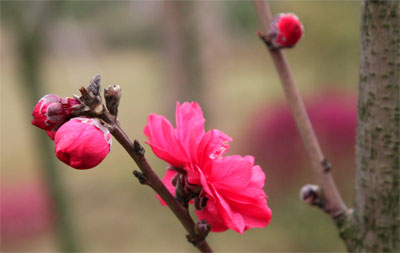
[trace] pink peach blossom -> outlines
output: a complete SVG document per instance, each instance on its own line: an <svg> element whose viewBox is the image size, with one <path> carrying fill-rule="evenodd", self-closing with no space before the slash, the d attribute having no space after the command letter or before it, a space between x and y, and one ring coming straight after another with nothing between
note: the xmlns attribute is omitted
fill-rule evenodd
<svg viewBox="0 0 400 253"><path fill-rule="evenodd" d="M151 113L148 118L148 123L144 129L144 134L150 139L146 143L150 145L153 151L160 159L164 160L176 168L186 168L191 183L199 180L198 175L189 169L187 165L199 160L211 157L217 158L225 153L229 150L228 142L233 141L230 137L224 133L216 129L205 132L204 126L205 120L200 106L195 102L189 103L187 102L180 105L178 101L176 112L176 129L165 117Z"/></svg>
<svg viewBox="0 0 400 253"><path fill-rule="evenodd" d="M156 155L169 163L173 167L167 171L162 181L173 194L177 194L176 185L176 177L182 175L187 178L185 187L192 190L191 194L198 218L206 220L211 226L212 231L217 232L225 231L230 228L237 232L242 233L246 230L253 227L265 227L271 219L271 211L267 204L266 195L263 189L265 178L265 174L259 166L254 166L254 158L250 156L243 157L235 155L223 157L229 148L228 142L233 141L230 137L218 130L204 131L204 125L205 121L200 107L196 102L186 103L181 104L177 103L176 118L176 128L163 116L151 114L148 119L148 123L143 132L149 139L148 143Z"/></svg>
<svg viewBox="0 0 400 253"><path fill-rule="evenodd" d="M56 155L61 161L74 168L79 169L88 169L96 166L106 157L110 150L111 144L111 135L107 128L106 128L96 119L81 117L74 118L62 125L57 131L55 137L55 149Z"/></svg>

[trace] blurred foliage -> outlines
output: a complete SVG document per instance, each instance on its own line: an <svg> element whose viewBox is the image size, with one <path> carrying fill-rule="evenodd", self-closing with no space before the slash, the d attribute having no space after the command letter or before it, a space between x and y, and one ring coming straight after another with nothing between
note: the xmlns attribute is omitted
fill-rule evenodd
<svg viewBox="0 0 400 253"><path fill-rule="evenodd" d="M100 73L103 77L103 85L118 83L123 90L120 112L120 120L130 137L145 141L142 131L149 113L171 114L176 105L167 106L161 101L165 96L169 96L165 81L165 70L168 62L163 51L162 30L162 2L120 1L57 1L52 16L52 21L46 25L47 33L40 56L43 62L42 75L42 92L71 96L95 74ZM161 206L151 190L142 186L132 177L131 172L135 167L123 149L115 141L112 151L103 163L94 169L86 171L76 171L59 162L57 169L64 180L73 205L74 220L78 227L84 251L195 251L184 239L184 230L167 208ZM207 129L218 128L234 138L230 154L237 153L244 155L251 151L240 141L251 124L253 112L283 99L279 80L263 44L258 39L254 32L260 27L251 1L223 1L207 3L221 6L224 32L224 55L214 60L212 80L219 84L212 87L212 94L204 95L204 103L209 109L206 116L214 119L207 122ZM305 25L305 35L295 49L286 51L296 81L302 93L306 95L321 89L336 87L355 93L358 75L359 3L354 1L271 1L272 12L295 12ZM273 213L272 223L266 228L249 230L243 236L233 232L217 233L209 235L210 245L217 251L343 251L344 247L330 218L315 208L311 208L298 200L298 190L306 183L313 183L313 177L310 171L305 170L303 176L279 194L271 194L268 187L269 182L279 179L269 175L266 165L266 190ZM12 16L16 11L33 9L38 2L3 2L1 4L1 139L1 183L18 184L21 180L37 178L40 164L41 147L34 143L33 135L39 131L30 125L29 115L32 109L20 83L17 57L19 53L15 44L17 31ZM9 242L2 240L2 250L13 251L55 251L54 236L49 232L30 238L22 238L18 241ZM149 161L161 176L165 170L166 164L156 158L146 146ZM352 178L345 182L340 182L350 206ZM199 45L206 49L215 41L211 36L208 41ZM29 10L26 19L29 23Z"/></svg>

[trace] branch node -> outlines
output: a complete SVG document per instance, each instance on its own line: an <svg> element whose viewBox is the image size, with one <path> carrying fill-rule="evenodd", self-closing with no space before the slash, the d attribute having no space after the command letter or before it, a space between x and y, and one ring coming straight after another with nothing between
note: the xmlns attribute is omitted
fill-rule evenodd
<svg viewBox="0 0 400 253"><path fill-rule="evenodd" d="M188 241L197 247L198 246L203 242L211 230L211 226L205 220L201 220L197 222L194 227L194 233L186 236Z"/></svg>
<svg viewBox="0 0 400 253"><path fill-rule="evenodd" d="M115 129L116 128L115 125L111 124L108 123L103 120L102 121L103 126L104 126L111 132L113 132Z"/></svg>
<svg viewBox="0 0 400 253"><path fill-rule="evenodd" d="M262 40L269 50L276 50L276 49L273 45L269 38L263 33L259 31L256 31L257 34L260 39Z"/></svg>
<svg viewBox="0 0 400 253"><path fill-rule="evenodd" d="M133 174L138 180L139 180L140 184L147 184L148 180L147 182L147 179L142 172L135 170L134 169Z"/></svg>
<svg viewBox="0 0 400 253"><path fill-rule="evenodd" d="M322 168L323 166L323 171L324 173L328 173L331 169L331 165L327 159L325 157L321 162Z"/></svg>
<svg viewBox="0 0 400 253"><path fill-rule="evenodd" d="M322 209L327 212L328 212L327 206L326 204L326 200L322 190L318 185L306 184L308 185L303 186L300 192L300 198L305 202L311 205L316 206Z"/></svg>
<svg viewBox="0 0 400 253"><path fill-rule="evenodd" d="M349 209L345 210L339 210L334 213L331 214L331 217L336 221L338 220L346 214L347 215L352 213L353 211L352 209Z"/></svg>
<svg viewBox="0 0 400 253"><path fill-rule="evenodd" d="M136 153L142 156L145 154L145 150L137 140L134 140L134 149Z"/></svg>
<svg viewBox="0 0 400 253"><path fill-rule="evenodd" d="M192 188L187 180L187 174L185 173L183 174L177 174L177 177L174 177L173 180L175 184L176 187L175 192L175 196L176 200L182 204L185 208L188 208L190 200L195 197L196 194L193 193Z"/></svg>

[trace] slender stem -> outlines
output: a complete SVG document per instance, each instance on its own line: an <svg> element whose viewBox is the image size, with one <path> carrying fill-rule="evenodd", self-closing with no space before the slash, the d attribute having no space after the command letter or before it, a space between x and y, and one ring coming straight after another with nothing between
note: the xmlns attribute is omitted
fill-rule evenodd
<svg viewBox="0 0 400 253"><path fill-rule="evenodd" d="M347 209L339 193L329 170L330 167L323 154L304 106L302 99L294 81L284 54L281 50L276 50L268 49L282 83L285 95L294 116L298 128L311 161L313 170L320 186L324 193L327 203L326 211L335 219L345 213ZM270 9L267 1L254 0L254 4L256 8L264 33L267 34L269 29L269 24L272 17Z"/></svg>
<svg viewBox="0 0 400 253"><path fill-rule="evenodd" d="M165 202L181 223L189 234L189 237L196 238L197 236L194 229L195 225L187 209L182 206L173 196L165 186L148 163L144 155L144 150L137 140L132 142L120 125L108 111L106 111L101 115L99 117L111 126L111 133L124 148L135 162L143 174L141 176L139 172L133 172L141 181L141 183L146 184L152 188ZM207 240L203 240L193 245L202 252L212 252L212 250L206 241Z"/></svg>

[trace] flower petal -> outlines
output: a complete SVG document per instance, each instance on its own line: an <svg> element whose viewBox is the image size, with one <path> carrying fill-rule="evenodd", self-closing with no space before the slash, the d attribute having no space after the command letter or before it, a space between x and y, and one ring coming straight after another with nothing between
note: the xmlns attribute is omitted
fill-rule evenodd
<svg viewBox="0 0 400 253"><path fill-rule="evenodd" d="M180 142L182 146L187 152L189 154L195 155L197 150L197 146L203 136L204 136L205 132L204 128L205 120L201 109L197 102L190 103L186 102L181 105L177 101L176 118L176 137Z"/></svg>
<svg viewBox="0 0 400 253"><path fill-rule="evenodd" d="M252 171L253 171L253 175L249 184L244 188L239 191L232 188L231 189L223 188L218 189L218 191L225 199L230 206L232 212L241 214L244 220L246 227L245 229L248 229L252 227L264 227L268 225L271 219L272 215L271 209L268 206L266 198L267 197L263 189L265 175L259 166L253 166Z"/></svg>
<svg viewBox="0 0 400 253"><path fill-rule="evenodd" d="M208 199L207 205L205 208L207 214L213 215L213 218L206 219L208 223L218 221L220 219L225 226L232 229L237 232L243 233L245 228L244 220L240 214L232 211L229 204L225 200L216 190L213 185L208 183L204 175L200 169L199 171L201 184L206 195ZM216 212L212 209L215 207Z"/></svg>
<svg viewBox="0 0 400 253"><path fill-rule="evenodd" d="M211 226L211 231L214 232L221 232L225 231L229 229L224 223L221 217L219 216L217 208L216 209L215 204L213 201L209 201L206 207L202 210L196 210L195 213L199 220L206 220Z"/></svg>
<svg viewBox="0 0 400 253"><path fill-rule="evenodd" d="M264 227L269 224L272 214L270 209L267 204L266 197L263 187L265 179L265 175L260 166L253 166L254 162L254 158L250 156L243 157L239 156L229 156L222 159L213 160L213 162L206 165L212 167L211 169L203 166L198 170L201 177L201 183L208 199L206 210L202 213L204 218L213 215L213 218L208 217L210 221L217 224L218 228L222 227L217 222L221 223L237 232L242 233L246 230L252 227ZM210 175L203 174L204 171L211 171ZM213 206L215 206L216 212L214 211Z"/></svg>
<svg viewBox="0 0 400 253"><path fill-rule="evenodd" d="M148 137L149 141L145 143L150 145L153 151L160 159L164 160L173 166L180 167L189 161L189 157L180 146L176 137L176 131L173 127L171 123L164 117L159 115L154 114L150 114L148 118L148 123L144 129L144 134Z"/></svg>
<svg viewBox="0 0 400 253"><path fill-rule="evenodd" d="M253 173L252 177L251 182L253 182L257 187L262 188L264 187L265 179L265 174L260 166L256 165L255 167L254 165L252 169Z"/></svg>
<svg viewBox="0 0 400 253"><path fill-rule="evenodd" d="M198 145L197 154L195 161L200 164L207 161L207 160L220 158L221 156L229 150L229 144L227 143L233 140L229 136L222 132L218 130L214 129L215 130L208 131L203 137Z"/></svg>
<svg viewBox="0 0 400 253"><path fill-rule="evenodd" d="M242 157L238 155L232 155L234 156L229 156L222 159L215 160L213 163L212 169L210 173L207 178L207 181L212 184L218 189L230 189L240 191L247 186L250 182L252 178L253 174L253 170L254 158L251 156Z"/></svg>

